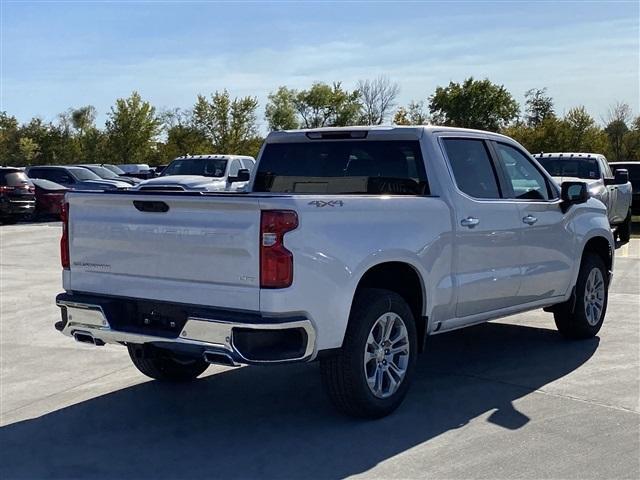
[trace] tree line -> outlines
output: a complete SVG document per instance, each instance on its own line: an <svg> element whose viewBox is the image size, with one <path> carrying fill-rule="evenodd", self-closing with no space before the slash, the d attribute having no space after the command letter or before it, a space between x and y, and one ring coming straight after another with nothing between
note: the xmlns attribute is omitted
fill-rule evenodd
<svg viewBox="0 0 640 480"><path fill-rule="evenodd" d="M509 91L487 79L479 80L472 78L438 87L428 98L414 100L405 105L398 105L399 85L383 76L359 82L353 90L346 89L341 82L328 83L316 82L307 89L293 89L283 85L268 95L263 116L269 130L357 125L415 125L432 124L481 129L503 133L517 140L533 153L557 151L584 151L604 153L610 161L640 160L640 116L633 117L629 104L618 102L598 121L588 113L584 106L576 106L562 115L556 113L553 100L544 88L527 90L524 104L520 106ZM264 137L258 121L259 101L255 96L232 97L226 89L207 96L198 95L192 108L159 111L136 92L125 98L118 99L109 111L103 129L96 125L96 109L91 105L70 109L48 123L37 116L23 124L6 112L0 112L0 165L68 164L75 163L145 163L153 165L165 164L175 157L186 154L223 153L256 156Z"/></svg>

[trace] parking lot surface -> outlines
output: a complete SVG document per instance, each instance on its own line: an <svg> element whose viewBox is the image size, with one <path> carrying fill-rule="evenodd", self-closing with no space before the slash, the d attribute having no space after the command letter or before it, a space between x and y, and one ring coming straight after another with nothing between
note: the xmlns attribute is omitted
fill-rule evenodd
<svg viewBox="0 0 640 480"><path fill-rule="evenodd" d="M557 336L551 314L537 311L430 338L428 353L420 357L417 378L403 406L393 415L378 421L358 421L336 414L323 394L317 364L242 368L212 367L192 384L168 385L150 381L133 367L124 348L116 346L94 347L76 343L54 331L53 324L60 316L53 297L62 290L58 255L59 223L0 226L1 269L0 354L0 478L82 477L91 478L349 478L640 478L640 238L617 250L615 273L606 320L597 339L569 343Z"/></svg>

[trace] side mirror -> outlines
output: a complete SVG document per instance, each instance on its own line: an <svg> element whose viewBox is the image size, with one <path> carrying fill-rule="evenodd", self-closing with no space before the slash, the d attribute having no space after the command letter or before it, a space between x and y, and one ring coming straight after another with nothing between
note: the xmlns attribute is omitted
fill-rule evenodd
<svg viewBox="0 0 640 480"><path fill-rule="evenodd" d="M614 180L614 184L617 185L621 185L626 184L629 180L629 174L627 169L617 169L616 171L615 169Z"/></svg>
<svg viewBox="0 0 640 480"><path fill-rule="evenodd" d="M240 169L237 174L237 176L230 176L228 177L228 181L229 183L240 182L245 182L250 180L250 171L247 169Z"/></svg>
<svg viewBox="0 0 640 480"><path fill-rule="evenodd" d="M561 206L563 213L569 209L571 205L576 204L585 203L589 198L589 193L587 184L584 182L563 182L561 186L561 199L562 201Z"/></svg>

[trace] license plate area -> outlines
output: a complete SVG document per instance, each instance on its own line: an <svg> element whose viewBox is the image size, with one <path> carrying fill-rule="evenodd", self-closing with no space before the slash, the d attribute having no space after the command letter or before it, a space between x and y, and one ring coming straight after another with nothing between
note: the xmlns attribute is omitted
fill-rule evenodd
<svg viewBox="0 0 640 480"><path fill-rule="evenodd" d="M113 329L127 332L134 333L172 338L178 337L184 326L188 317L188 313L184 307L174 305L155 302L139 301L127 301L125 302L119 302L117 309L120 312L113 312L108 315L110 324Z"/></svg>

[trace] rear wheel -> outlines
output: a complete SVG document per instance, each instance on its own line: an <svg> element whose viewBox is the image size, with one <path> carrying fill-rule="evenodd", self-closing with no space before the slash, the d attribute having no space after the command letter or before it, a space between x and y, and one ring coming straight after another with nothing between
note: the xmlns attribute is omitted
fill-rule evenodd
<svg viewBox="0 0 640 480"><path fill-rule="evenodd" d="M396 409L404 399L414 375L417 349L417 334L413 314L404 299L394 292L380 289L363 289L355 298L342 348L337 354L321 360L321 371L323 383L331 400L338 409L351 416L370 418L378 418L387 415Z"/></svg>
<svg viewBox="0 0 640 480"><path fill-rule="evenodd" d="M164 350L158 349L148 345L128 344L127 346L131 360L138 370L145 375L156 380L174 382L181 382L195 379L207 369L208 363L201 359L185 358L176 356L170 352Z"/></svg>
<svg viewBox="0 0 640 480"><path fill-rule="evenodd" d="M586 251L582 261L576 285L575 304L572 309L571 301L563 305L554 312L554 317L557 328L564 337L574 339L595 337L603 323L606 311L608 299L608 276L604 261L597 255Z"/></svg>

